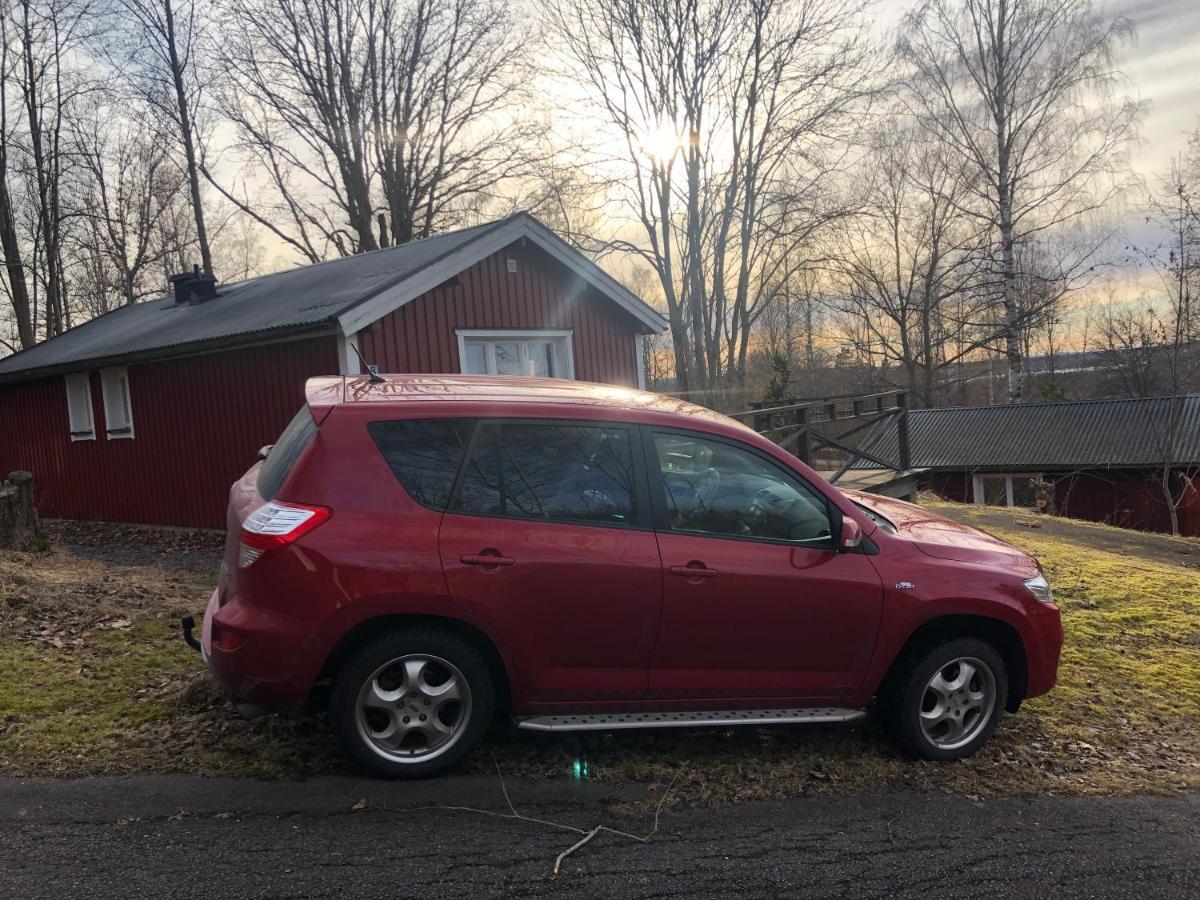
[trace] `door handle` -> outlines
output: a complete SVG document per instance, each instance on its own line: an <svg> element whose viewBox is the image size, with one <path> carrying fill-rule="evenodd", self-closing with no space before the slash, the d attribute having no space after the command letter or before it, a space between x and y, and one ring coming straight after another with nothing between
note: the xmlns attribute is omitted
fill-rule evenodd
<svg viewBox="0 0 1200 900"><path fill-rule="evenodd" d="M669 569L670 574L677 576L691 578L710 578L719 574L717 570L709 568L699 561L693 561L684 566L671 566Z"/></svg>
<svg viewBox="0 0 1200 900"><path fill-rule="evenodd" d="M494 568L510 566L516 562L513 558L500 555L498 551L493 550L482 552L478 554L465 554L459 557L462 564L478 566L482 568Z"/></svg>

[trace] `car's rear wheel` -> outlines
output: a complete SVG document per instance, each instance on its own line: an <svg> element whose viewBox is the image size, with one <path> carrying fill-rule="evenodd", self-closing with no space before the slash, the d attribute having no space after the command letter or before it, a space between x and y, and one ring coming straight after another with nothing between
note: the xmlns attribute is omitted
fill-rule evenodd
<svg viewBox="0 0 1200 900"><path fill-rule="evenodd" d="M416 778L434 775L454 765L477 745L493 716L495 687L488 666L476 649L456 635L436 629L421 628L387 633L361 646L348 659L336 676L330 698L330 719L333 732L346 756L372 774L389 778Z"/></svg>
<svg viewBox="0 0 1200 900"><path fill-rule="evenodd" d="M1008 689L1008 674L1001 655L993 646L978 638L958 638L916 648L899 661L879 699L881 711L893 737L901 747L919 757L934 760L951 760L971 756L986 742L996 728L1006 704Z"/></svg>

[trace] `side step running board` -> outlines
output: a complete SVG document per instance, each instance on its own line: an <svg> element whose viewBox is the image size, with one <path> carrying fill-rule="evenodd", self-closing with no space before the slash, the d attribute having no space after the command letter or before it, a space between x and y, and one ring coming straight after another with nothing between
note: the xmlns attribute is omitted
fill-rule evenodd
<svg viewBox="0 0 1200 900"><path fill-rule="evenodd" d="M848 723L866 718L866 713L863 709L822 707L814 708L754 709L652 712L532 716L516 719L519 729L538 731L581 731L650 728L796 724Z"/></svg>

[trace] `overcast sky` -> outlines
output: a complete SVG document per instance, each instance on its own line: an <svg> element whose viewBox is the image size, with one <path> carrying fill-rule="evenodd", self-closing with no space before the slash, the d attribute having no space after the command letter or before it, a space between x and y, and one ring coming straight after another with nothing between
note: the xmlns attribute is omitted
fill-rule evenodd
<svg viewBox="0 0 1200 900"><path fill-rule="evenodd" d="M1129 79L1121 94L1149 101L1149 110L1142 124L1140 146L1135 149L1132 161L1139 174L1146 176L1165 168L1171 158L1185 148L1187 135L1195 130L1200 109L1200 0L1101 0L1099 8L1106 18L1127 17L1136 28L1136 40L1122 50L1120 66ZM883 27L897 23L902 15L916 4L916 0L879 0L881 13L877 23Z"/></svg>
<svg viewBox="0 0 1200 900"><path fill-rule="evenodd" d="M1187 134L1195 130L1200 112L1200 0L1111 0L1102 7L1110 15L1123 15L1132 20L1137 30L1137 41L1125 51L1124 70L1132 82L1131 91L1151 104L1141 130L1141 146L1135 151L1134 166L1144 176L1163 170L1172 158L1185 148Z"/></svg>

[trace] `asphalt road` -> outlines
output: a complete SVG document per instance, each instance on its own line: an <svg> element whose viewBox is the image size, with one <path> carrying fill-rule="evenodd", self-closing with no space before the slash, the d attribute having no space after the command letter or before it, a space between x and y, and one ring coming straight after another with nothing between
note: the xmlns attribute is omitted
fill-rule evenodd
<svg viewBox="0 0 1200 900"><path fill-rule="evenodd" d="M907 793L756 803L720 810L680 810L663 813L658 834L644 845L604 833L566 859L559 877L550 875L554 858L579 836L536 823L430 807L464 805L506 812L496 779L455 777L409 785L331 777L299 784L167 776L69 781L0 779L0 897L438 897L563 896L580 897L1110 897L1200 897L1200 797L981 801ZM645 796L644 790L565 782L540 784L510 783L512 798L521 813L587 828L601 823L644 834L653 816L615 816L609 809L615 801Z"/></svg>

